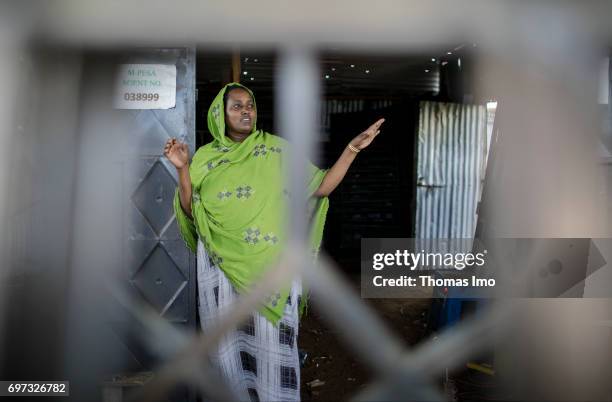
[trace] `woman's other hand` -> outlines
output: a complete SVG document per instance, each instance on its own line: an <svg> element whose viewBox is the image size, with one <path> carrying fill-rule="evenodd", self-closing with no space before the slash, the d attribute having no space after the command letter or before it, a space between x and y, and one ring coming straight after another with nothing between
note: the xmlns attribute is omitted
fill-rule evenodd
<svg viewBox="0 0 612 402"><path fill-rule="evenodd" d="M164 149L164 156L175 166L177 170L184 168L188 166L189 160L189 150L188 145L179 141L175 138L170 138L166 143Z"/></svg>
<svg viewBox="0 0 612 402"><path fill-rule="evenodd" d="M373 124L370 127L350 141L350 145L357 148L357 149L361 150L367 147L374 139L380 132L380 126L384 123L385 119L381 118Z"/></svg>

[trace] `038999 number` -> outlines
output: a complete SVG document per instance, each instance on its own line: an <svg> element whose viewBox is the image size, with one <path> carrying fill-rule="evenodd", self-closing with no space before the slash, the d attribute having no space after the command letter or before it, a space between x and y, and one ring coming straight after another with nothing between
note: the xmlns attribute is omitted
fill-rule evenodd
<svg viewBox="0 0 612 402"><path fill-rule="evenodd" d="M158 101L159 99L159 94L157 93L124 93L124 100L129 101Z"/></svg>

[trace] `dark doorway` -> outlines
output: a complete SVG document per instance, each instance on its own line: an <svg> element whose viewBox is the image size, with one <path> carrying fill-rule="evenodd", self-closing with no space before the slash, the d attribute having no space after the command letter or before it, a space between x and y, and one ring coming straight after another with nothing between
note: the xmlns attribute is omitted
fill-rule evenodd
<svg viewBox="0 0 612 402"><path fill-rule="evenodd" d="M414 231L414 179L413 174L415 162L414 146L415 132L418 115L418 105L414 100L397 98L391 99L363 99L363 110L339 113L332 116L330 126L330 141L324 146L325 165L330 166L352 138L381 117L386 119L380 134L372 145L357 157L339 188L331 196L325 240L325 248L343 268L353 274L359 272L361 238L411 237ZM378 104L390 103L390 105L378 108Z"/></svg>

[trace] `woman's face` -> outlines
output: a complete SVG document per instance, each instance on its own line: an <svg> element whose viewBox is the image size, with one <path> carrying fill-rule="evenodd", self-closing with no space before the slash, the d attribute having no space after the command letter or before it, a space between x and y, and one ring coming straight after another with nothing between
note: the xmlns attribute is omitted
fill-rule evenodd
<svg viewBox="0 0 612 402"><path fill-rule="evenodd" d="M239 89L234 89L229 92L226 104L225 116L227 129L232 132L240 134L251 134L253 127L255 119L256 121L257 114L253 100L248 92L244 89L238 88Z"/></svg>

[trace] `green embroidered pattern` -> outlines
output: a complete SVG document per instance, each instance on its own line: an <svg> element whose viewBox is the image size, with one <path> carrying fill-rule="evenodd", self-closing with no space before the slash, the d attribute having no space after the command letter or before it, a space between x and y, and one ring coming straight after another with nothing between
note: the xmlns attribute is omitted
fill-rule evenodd
<svg viewBox="0 0 612 402"><path fill-rule="evenodd" d="M219 119L220 113L220 106L221 105L217 104L212 108L212 113L215 119Z"/></svg>
<svg viewBox="0 0 612 402"><path fill-rule="evenodd" d="M243 233L245 242L246 242L251 245L255 245L259 242L261 238L261 234L259 229L255 227L250 227L252 228L249 228Z"/></svg>
<svg viewBox="0 0 612 402"><path fill-rule="evenodd" d="M267 148L265 144L259 144L255 146L253 152L253 156L257 157L261 155L262 156L267 154Z"/></svg>
<svg viewBox="0 0 612 402"><path fill-rule="evenodd" d="M226 146L223 146L219 144L215 144L214 146L213 144L213 148L219 152L221 152L225 153L230 151L230 148Z"/></svg>
<svg viewBox="0 0 612 402"><path fill-rule="evenodd" d="M216 195L221 200L226 200L230 198L233 193L227 190L228 189L224 189Z"/></svg>
<svg viewBox="0 0 612 402"><path fill-rule="evenodd" d="M249 185L242 185L244 186L240 186L235 189L236 195L238 199L243 201L249 198L254 194L255 190Z"/></svg>
<svg viewBox="0 0 612 402"><path fill-rule="evenodd" d="M279 240L277 236L272 232L268 232L270 233L265 234L263 238L266 242L273 245L277 244Z"/></svg>

